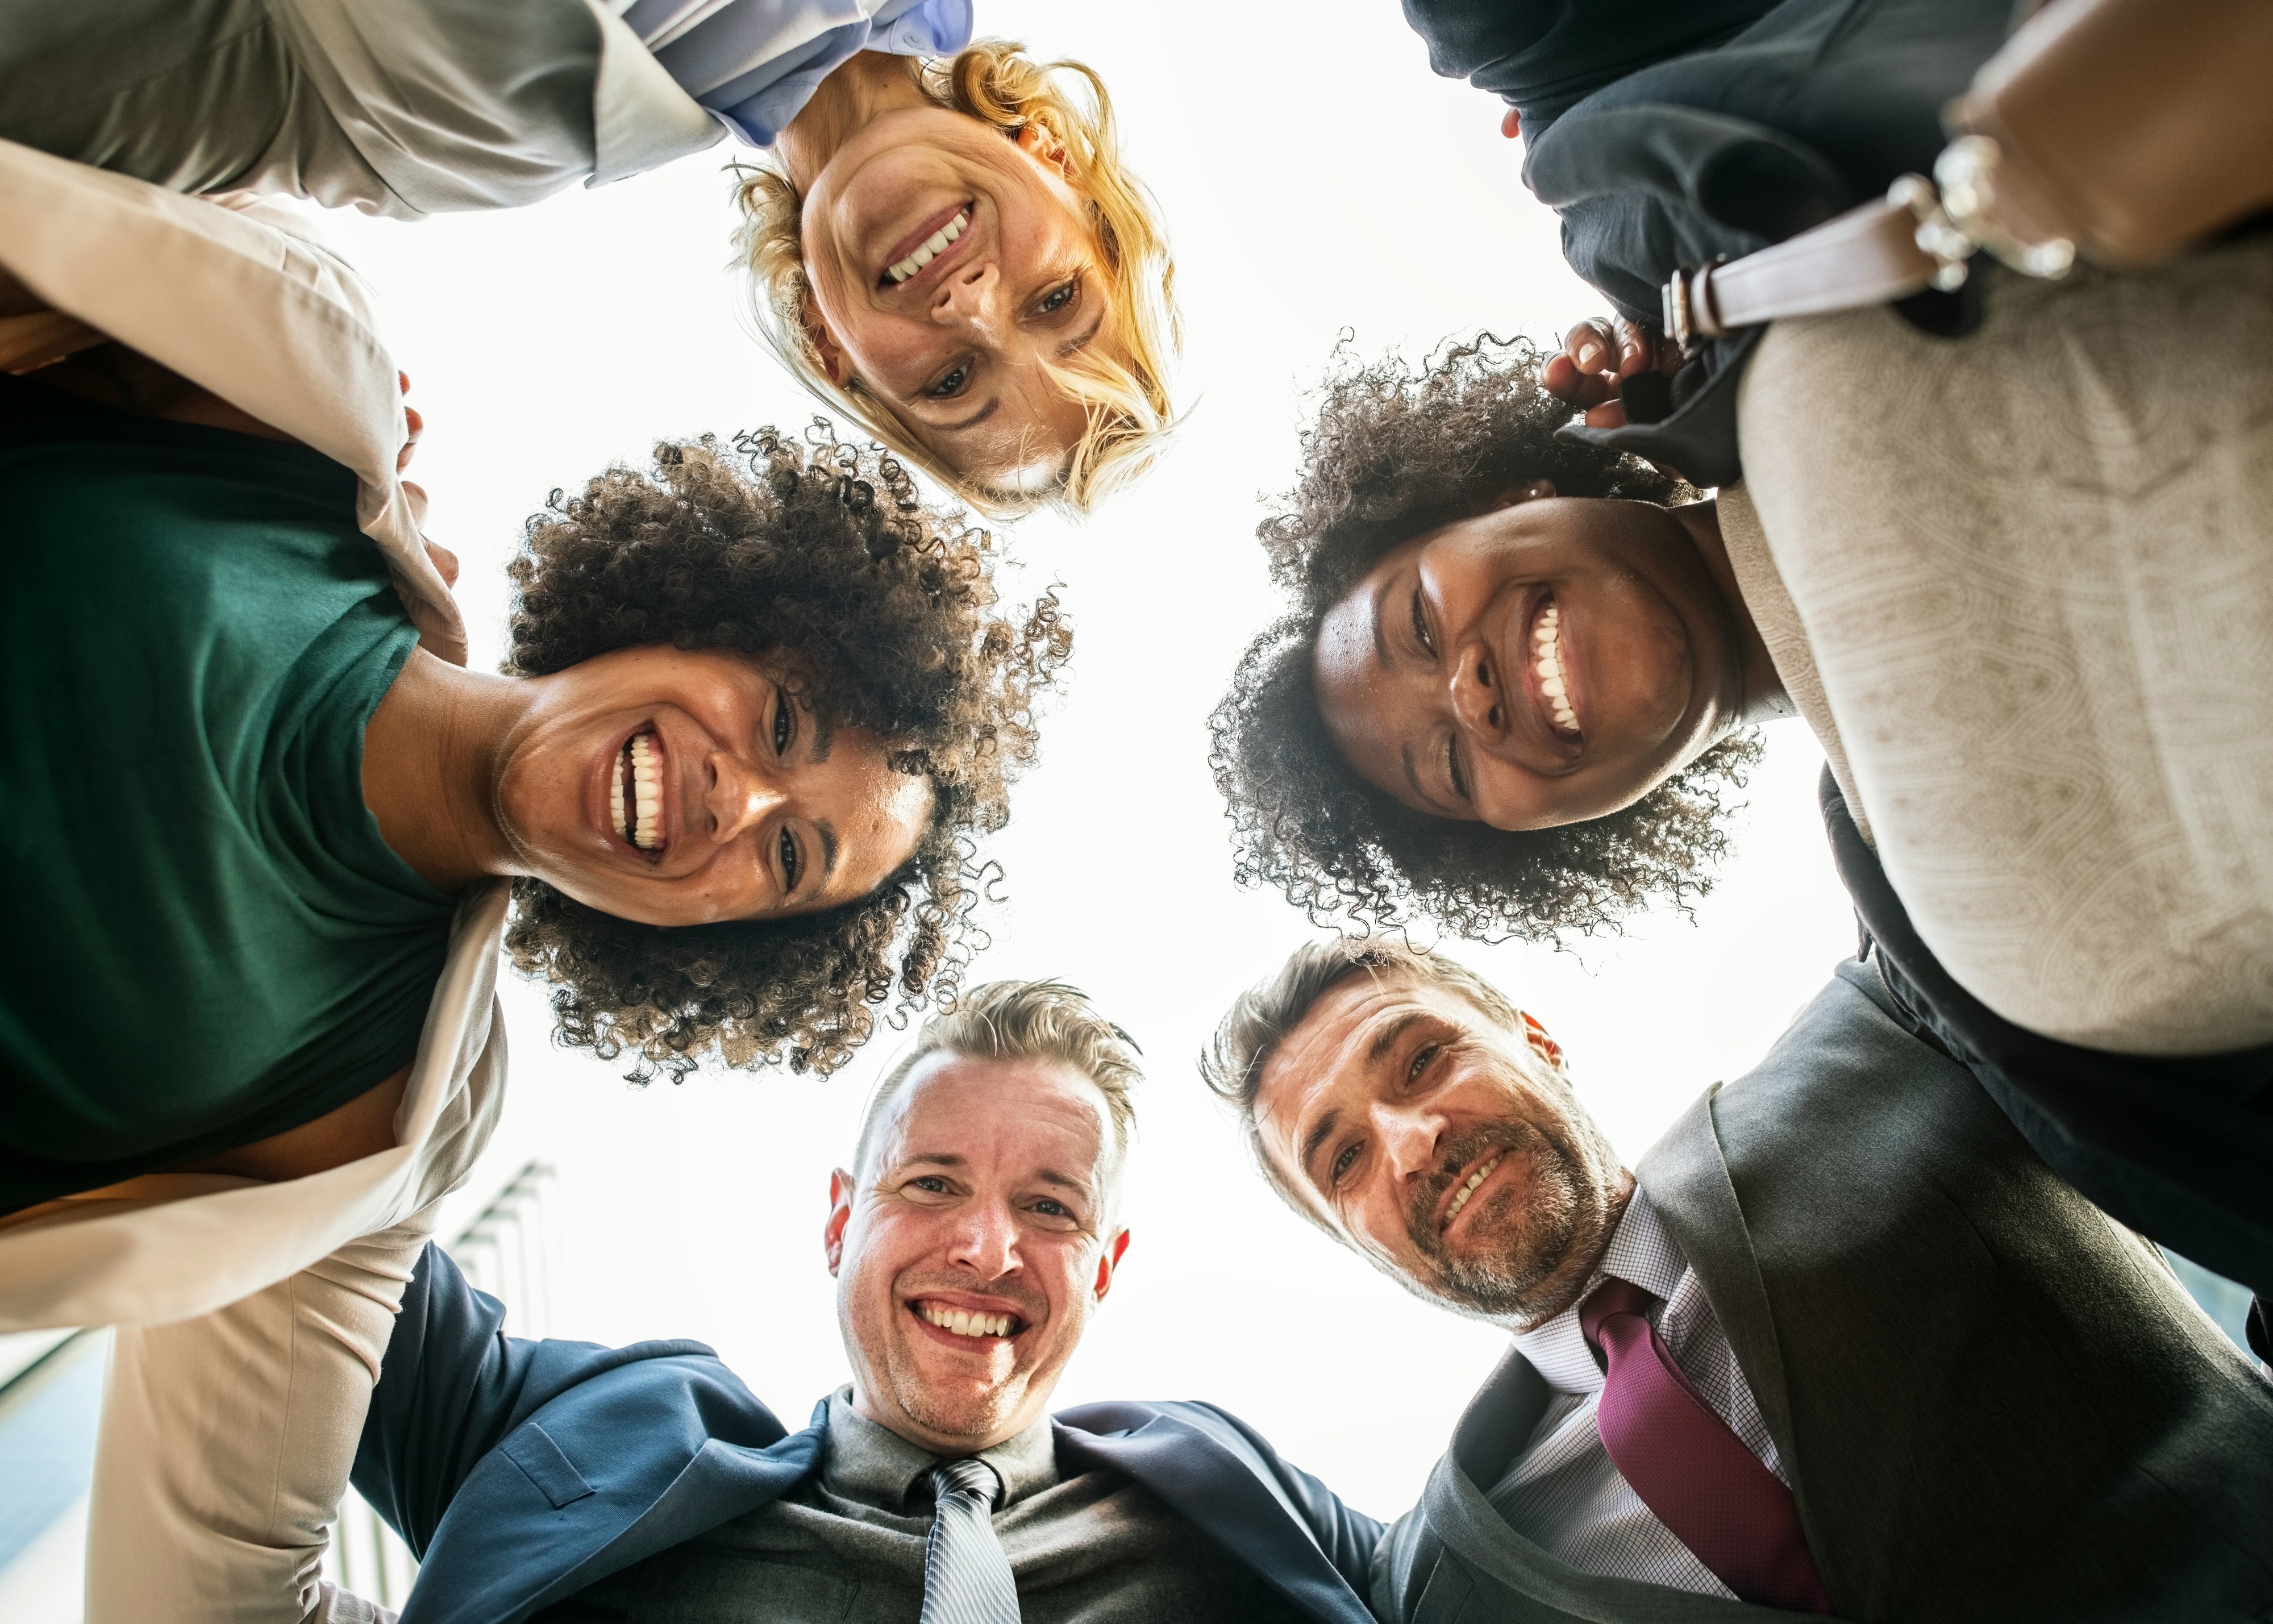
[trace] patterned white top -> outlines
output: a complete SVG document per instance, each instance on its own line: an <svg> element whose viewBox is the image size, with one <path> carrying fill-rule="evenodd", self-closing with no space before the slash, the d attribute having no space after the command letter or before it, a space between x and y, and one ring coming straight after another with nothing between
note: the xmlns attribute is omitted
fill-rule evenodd
<svg viewBox="0 0 2273 1624"><path fill-rule="evenodd" d="M1733 1593L1648 1508L1612 1464L1594 1421L1604 1377L1584 1338L1577 1304L1535 1329L1515 1335L1515 1344L1555 1391L1530 1442L1487 1498L1517 1532L1581 1571L1733 1598ZM1789 1480L1754 1397L1696 1274L1642 1189L1637 1188L1588 1290L1612 1276L1643 1287L1662 1300L1652 1319L1676 1360L1712 1408L1780 1480Z"/></svg>

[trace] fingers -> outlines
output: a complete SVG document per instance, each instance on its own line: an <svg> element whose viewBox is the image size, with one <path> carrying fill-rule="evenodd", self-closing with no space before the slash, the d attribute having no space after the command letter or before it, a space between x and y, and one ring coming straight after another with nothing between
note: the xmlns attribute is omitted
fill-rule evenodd
<svg viewBox="0 0 2273 1624"><path fill-rule="evenodd" d="M1618 355L1618 340L1608 320L1591 320L1574 326L1565 337L1563 351L1549 357L1541 374L1542 385L1551 395L1591 414L1607 403L1616 404Z"/></svg>
<svg viewBox="0 0 2273 1624"><path fill-rule="evenodd" d="M1623 318L1598 318L1579 323L1566 334L1562 350L1549 359L1542 372L1542 383L1550 394L1580 409L1588 427L1617 428L1627 422L1618 387L1624 380L1650 370L1668 374L1677 372L1684 362L1678 348L1646 327Z"/></svg>
<svg viewBox="0 0 2273 1624"><path fill-rule="evenodd" d="M423 417L416 408L405 405L404 411L406 430L404 441L398 452L397 463L397 474L406 469L412 459L424 430Z"/></svg>
<svg viewBox="0 0 2273 1624"><path fill-rule="evenodd" d="M1564 340L1564 353L1579 372L1592 374L1609 371L1608 361L1613 353L1617 341L1610 322L1605 318L1594 318L1579 324L1570 330Z"/></svg>

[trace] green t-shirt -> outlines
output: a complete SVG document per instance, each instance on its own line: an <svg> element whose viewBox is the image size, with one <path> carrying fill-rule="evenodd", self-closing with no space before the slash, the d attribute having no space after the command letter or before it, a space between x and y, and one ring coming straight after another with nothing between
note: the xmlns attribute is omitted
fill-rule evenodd
<svg viewBox="0 0 2273 1624"><path fill-rule="evenodd" d="M311 1120L371 1087L410 1059L446 952L451 902L385 846L360 790L364 728L416 641L376 546L356 528L353 475L308 449L221 430L125 417L0 376L0 1212L246 1143Z"/></svg>

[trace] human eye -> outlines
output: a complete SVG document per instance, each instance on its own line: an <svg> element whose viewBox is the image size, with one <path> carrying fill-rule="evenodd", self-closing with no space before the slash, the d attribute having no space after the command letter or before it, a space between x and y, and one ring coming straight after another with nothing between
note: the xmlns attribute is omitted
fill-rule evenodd
<svg viewBox="0 0 2273 1624"><path fill-rule="evenodd" d="M1075 306L1079 301L1082 280L1076 276L1069 279L1046 293L1036 307L1037 313L1045 317L1057 315Z"/></svg>
<svg viewBox="0 0 2273 1624"><path fill-rule="evenodd" d="M968 383L971 368L966 360L957 363L924 389L923 393L929 398L940 400L952 399L963 393Z"/></svg>
<svg viewBox="0 0 2273 1624"><path fill-rule="evenodd" d="M1327 1181L1330 1187L1339 1186L1344 1178L1357 1158L1361 1148L1354 1141L1338 1153L1328 1167Z"/></svg>
<svg viewBox="0 0 2273 1624"><path fill-rule="evenodd" d="M1428 623L1422 594L1417 585L1410 600L1410 612L1414 637L1420 647L1433 657L1437 652L1436 645Z"/></svg>
<svg viewBox="0 0 2273 1624"><path fill-rule="evenodd" d="M921 1190L928 1194L946 1194L950 1193L948 1182L942 1175L922 1175L910 1180L908 1187Z"/></svg>
<svg viewBox="0 0 2273 1624"><path fill-rule="evenodd" d="M791 831L784 827L778 836L779 847L785 891L792 892L796 890L802 871L802 858Z"/></svg>
<svg viewBox="0 0 2273 1624"><path fill-rule="evenodd" d="M785 753L793 737L795 730L794 705L785 690L776 687L776 708L772 729L773 745L777 756Z"/></svg>
<svg viewBox="0 0 2273 1624"><path fill-rule="evenodd" d="M1444 1044L1437 1042L1428 1042L1416 1048L1407 1065L1407 1079L1408 1082L1417 1081L1430 1064L1443 1051Z"/></svg>
<svg viewBox="0 0 2273 1624"><path fill-rule="evenodd" d="M1446 768L1449 783L1457 800L1465 804L1471 798L1467 777L1462 762L1457 737L1448 734L1446 741Z"/></svg>

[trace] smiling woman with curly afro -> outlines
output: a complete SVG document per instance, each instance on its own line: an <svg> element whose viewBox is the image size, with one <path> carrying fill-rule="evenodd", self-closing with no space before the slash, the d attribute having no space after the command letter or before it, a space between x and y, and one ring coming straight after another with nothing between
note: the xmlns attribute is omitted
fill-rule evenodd
<svg viewBox="0 0 2273 1624"><path fill-rule="evenodd" d="M891 771L922 787L928 804L912 851L855 900L791 916L657 925L589 906L537 878L517 879L507 947L521 969L551 983L560 1040L610 1058L635 1054L635 1075L686 1073L708 1052L738 1067L772 1063L826 1074L842 1065L874 1029L877 1008L896 991L908 1007L951 995L965 956L979 879L971 869L971 838L1004 825L1009 780L1036 756L1035 699L1053 683L1071 647L1054 594L1042 596L1021 622L995 615L993 540L924 506L905 468L881 449L836 443L818 423L804 445L769 429L738 438L731 453L710 438L658 446L651 469L611 468L531 520L512 573L517 589L506 670L516 677L552 674L621 649L718 650L780 670L784 692L770 726L810 729L812 760L827 760L832 736L859 729L881 740Z"/></svg>
<svg viewBox="0 0 2273 1624"><path fill-rule="evenodd" d="M1535 348L1483 335L1413 369L1397 358L1344 368L1327 381L1295 487L1257 532L1290 608L1249 645L1211 720L1213 771L1230 809L1241 883L1272 882L1319 922L1338 916L1384 926L1422 917L1469 939L1545 939L1609 927L1660 894L1684 902L1708 889L1730 797L1760 753L1756 735L1736 725L1761 713L1718 685L1742 630L1723 603L1691 515L1712 511L1680 482L1629 457L1557 436L1572 408L1546 392Z"/></svg>

